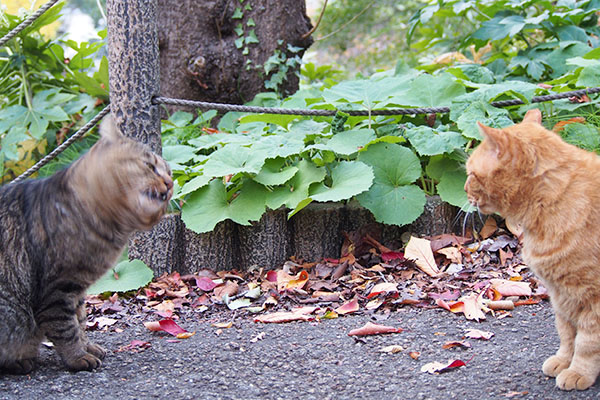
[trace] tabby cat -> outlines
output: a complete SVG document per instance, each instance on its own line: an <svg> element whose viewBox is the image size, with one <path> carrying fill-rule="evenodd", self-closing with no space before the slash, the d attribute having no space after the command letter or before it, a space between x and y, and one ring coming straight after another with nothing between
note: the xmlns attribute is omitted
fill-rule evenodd
<svg viewBox="0 0 600 400"><path fill-rule="evenodd" d="M75 371L97 369L106 353L101 347L87 340L84 330L86 317L84 298L86 289L115 263L133 231L150 229L163 216L172 193L173 184L168 164L144 145L123 136L108 117L102 124L100 140L82 157L68 168L48 178L5 185L0 190L0 370L8 373L25 374L33 370L41 341L45 338L51 341L66 367Z"/></svg>
<svg viewBox="0 0 600 400"><path fill-rule="evenodd" d="M563 390L584 390L593 385L600 370L600 160L597 155L566 143L555 133L541 126L541 112L536 109L529 110L521 123L502 129L495 129L479 124L484 140L474 151L467 162L467 179L465 187L470 202L486 213L499 213L510 221L520 223L524 229L523 242L523 256L525 261L541 279L548 290L555 314L556 326L560 340L559 350L544 362L542 368L543 373L556 379L556 385Z"/></svg>

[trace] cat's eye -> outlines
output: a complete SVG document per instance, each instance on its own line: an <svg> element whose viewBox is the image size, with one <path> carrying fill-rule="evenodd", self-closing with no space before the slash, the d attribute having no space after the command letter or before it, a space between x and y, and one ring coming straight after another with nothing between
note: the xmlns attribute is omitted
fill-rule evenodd
<svg viewBox="0 0 600 400"><path fill-rule="evenodd" d="M150 170L152 170L152 172L157 173L156 167L153 163L147 162L146 161L146 166L149 167Z"/></svg>

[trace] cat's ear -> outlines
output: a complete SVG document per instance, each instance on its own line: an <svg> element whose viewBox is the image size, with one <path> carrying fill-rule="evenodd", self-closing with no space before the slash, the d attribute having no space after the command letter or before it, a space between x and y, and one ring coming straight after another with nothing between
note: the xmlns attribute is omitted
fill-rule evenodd
<svg viewBox="0 0 600 400"><path fill-rule="evenodd" d="M111 141L116 141L123 137L116 125L112 117L109 113L102 121L99 129L101 137L107 139Z"/></svg>
<svg viewBox="0 0 600 400"><path fill-rule="evenodd" d="M523 119L523 122L531 122L539 124L543 123L542 122L542 115L540 110L538 109L532 109L527 111Z"/></svg>

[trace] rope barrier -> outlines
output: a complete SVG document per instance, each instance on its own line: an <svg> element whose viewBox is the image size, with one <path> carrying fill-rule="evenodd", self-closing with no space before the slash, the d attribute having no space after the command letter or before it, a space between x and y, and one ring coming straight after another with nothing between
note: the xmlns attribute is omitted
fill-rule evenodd
<svg viewBox="0 0 600 400"><path fill-rule="evenodd" d="M23 30L33 23L33 22L49 9L56 4L59 0L50 0L13 29L0 39L0 47L13 38Z"/></svg>
<svg viewBox="0 0 600 400"><path fill-rule="evenodd" d="M108 105L93 118L68 139L43 158L37 163L12 181L11 184L19 182L27 178L55 158L73 143L96 125L104 116L110 112L110 105Z"/></svg>
<svg viewBox="0 0 600 400"><path fill-rule="evenodd" d="M271 114L311 116L334 116L339 110L299 109L251 106L217 103L171 98L159 96L152 99L152 104L164 104L185 107L190 107L205 110L213 109L220 111L228 111ZM387 115L402 115L446 113L450 112L450 107L428 107L424 108L405 108L381 110L351 110L347 111L341 110L352 116ZM600 86L595 88L583 89L566 92L550 95L537 96L532 98L531 102L536 103L581 96L588 94L600 93ZM526 104L519 99L492 102L491 105L495 107L503 107Z"/></svg>

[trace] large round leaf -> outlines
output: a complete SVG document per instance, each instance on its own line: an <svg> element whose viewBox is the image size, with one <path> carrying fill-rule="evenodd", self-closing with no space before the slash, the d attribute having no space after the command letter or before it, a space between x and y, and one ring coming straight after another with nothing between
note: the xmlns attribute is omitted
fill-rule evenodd
<svg viewBox="0 0 600 400"><path fill-rule="evenodd" d="M417 219L423 212L426 201L425 193L418 187L414 185L408 185L396 186L376 181L368 191L357 196L357 199L362 206L370 210L378 222L402 226L410 223Z"/></svg>
<svg viewBox="0 0 600 400"><path fill-rule="evenodd" d="M276 187L272 192L268 193L266 201L268 207L272 209L276 209L283 205L291 209L295 209L300 203L309 197L309 188L312 184L323 181L326 175L326 171L324 167L318 167L306 160L302 160L296 166L298 169L297 173L287 182L284 185Z"/></svg>
<svg viewBox="0 0 600 400"><path fill-rule="evenodd" d="M359 160L373 167L375 178L375 182L384 183L394 186L406 185L411 183L418 179L421 175L421 167L419 159L410 149L394 143L382 143L371 144L366 151L359 153Z"/></svg>
<svg viewBox="0 0 600 400"><path fill-rule="evenodd" d="M284 158L274 158L266 161L259 174L254 177L254 180L259 183L268 186L280 185L290 180L298 171L298 167L294 166L288 166L284 167Z"/></svg>
<svg viewBox="0 0 600 400"><path fill-rule="evenodd" d="M448 203L461 208L466 211L472 211L473 209L468 202L467 195L464 189L464 187L467 177L464 170L448 170L442 174L440 181L437 185L437 190L442 200Z"/></svg>
<svg viewBox="0 0 600 400"><path fill-rule="evenodd" d="M411 150L400 145L391 143L377 143L371 146L364 152L358 154L360 160L373 167L375 175L374 183L368 191L356 196L359 203L372 212L377 221L401 226L413 222L423 211L426 200L424 192L416 186L410 184L421 176L421 170L420 161Z"/></svg>
<svg viewBox="0 0 600 400"><path fill-rule="evenodd" d="M427 126L419 126L417 127L406 129L405 135L411 144L420 155L429 156L437 155L451 152L464 146L468 142L460 133L451 131L442 131L431 128Z"/></svg>
<svg viewBox="0 0 600 400"><path fill-rule="evenodd" d="M371 129L359 129L355 130L343 131L334 135L326 144L327 148L338 154L345 155L351 155L356 153L376 138L375 132Z"/></svg>
<svg viewBox="0 0 600 400"><path fill-rule="evenodd" d="M371 167L360 161L342 161L332 171L332 184L330 188L324 185L319 186L310 196L313 200L321 202L346 200L369 189L373 181L374 175Z"/></svg>
<svg viewBox="0 0 600 400"><path fill-rule="evenodd" d="M203 175L213 177L223 176L242 172L253 173L259 173L268 155L264 152L259 152L247 147L234 144L229 144L211 154L210 159L203 165Z"/></svg>
<svg viewBox="0 0 600 400"><path fill-rule="evenodd" d="M259 184L249 180L244 183L238 196L228 202L228 193L221 179L215 179L207 185L194 192L182 208L182 219L188 228L198 233L211 232L218 223L229 218L240 225L249 225L250 221L260 219L265 210L266 188Z"/></svg>
<svg viewBox="0 0 600 400"><path fill-rule="evenodd" d="M153 272L142 260L136 260L128 261L126 260L119 263L91 286L87 289L87 294L97 294L107 292L124 292L137 289L146 285L153 279Z"/></svg>

